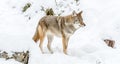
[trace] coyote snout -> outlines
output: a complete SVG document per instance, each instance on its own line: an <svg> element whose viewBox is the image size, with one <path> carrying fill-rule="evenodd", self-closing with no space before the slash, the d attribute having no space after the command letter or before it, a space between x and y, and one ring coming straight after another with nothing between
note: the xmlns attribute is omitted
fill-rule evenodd
<svg viewBox="0 0 120 64"><path fill-rule="evenodd" d="M82 14L81 16L82 12L82 11L78 13L77 13L74 11L71 15L65 16L52 16L48 15L50 16L45 16L41 18L37 26L35 34L33 37L33 39L36 43L39 39L40 40L40 44L39 46L43 54L43 48L42 50L43 42L44 39L46 35L47 36L48 42L47 46L49 51L52 53L53 52L51 48L51 44L54 37L54 35L62 38L63 50L63 51L66 55L67 53L68 42L71 35L74 34L75 31L81 27L82 27L86 26L84 22L83 21Z"/></svg>
<svg viewBox="0 0 120 64"><path fill-rule="evenodd" d="M82 27L86 26L86 24L82 23Z"/></svg>

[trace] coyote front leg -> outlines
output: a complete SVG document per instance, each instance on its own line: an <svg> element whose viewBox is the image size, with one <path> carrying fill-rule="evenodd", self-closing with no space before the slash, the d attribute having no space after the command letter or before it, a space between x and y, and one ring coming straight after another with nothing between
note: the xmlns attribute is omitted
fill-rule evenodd
<svg viewBox="0 0 120 64"><path fill-rule="evenodd" d="M63 49L63 51L66 55L67 53L67 49L68 45L69 37L63 36L62 37Z"/></svg>
<svg viewBox="0 0 120 64"><path fill-rule="evenodd" d="M48 41L47 47L50 52L53 53L53 52L51 48L51 44L53 40L53 35L47 35Z"/></svg>

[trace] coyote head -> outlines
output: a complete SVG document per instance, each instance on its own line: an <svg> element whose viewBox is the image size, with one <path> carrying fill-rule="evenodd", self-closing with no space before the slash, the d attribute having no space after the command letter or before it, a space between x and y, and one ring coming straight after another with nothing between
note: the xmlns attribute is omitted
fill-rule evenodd
<svg viewBox="0 0 120 64"><path fill-rule="evenodd" d="M75 28L83 27L86 26L84 22L83 21L82 15L82 11L78 13L77 13L74 11L73 10L72 17L74 18L73 23Z"/></svg>

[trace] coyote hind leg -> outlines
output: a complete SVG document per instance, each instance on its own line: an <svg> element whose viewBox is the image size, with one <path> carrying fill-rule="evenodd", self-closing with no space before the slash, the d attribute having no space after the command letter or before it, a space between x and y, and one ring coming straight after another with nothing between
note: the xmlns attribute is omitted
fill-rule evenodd
<svg viewBox="0 0 120 64"><path fill-rule="evenodd" d="M52 49L51 48L51 44L53 40L54 36L53 38L53 35L47 35L48 41L47 47L50 52L53 53Z"/></svg>
<svg viewBox="0 0 120 64"><path fill-rule="evenodd" d="M42 53L44 53L43 50L43 43L45 36L45 32L43 32L41 26L39 26L38 29L40 42L39 46Z"/></svg>
<svg viewBox="0 0 120 64"><path fill-rule="evenodd" d="M45 35L44 34L41 38L40 36L40 42L39 46L42 53L44 53L43 50L43 43Z"/></svg>

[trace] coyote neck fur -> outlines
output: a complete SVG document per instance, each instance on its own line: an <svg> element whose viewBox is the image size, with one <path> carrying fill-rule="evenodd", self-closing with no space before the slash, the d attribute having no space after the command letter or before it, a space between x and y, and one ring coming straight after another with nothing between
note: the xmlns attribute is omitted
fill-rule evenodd
<svg viewBox="0 0 120 64"><path fill-rule="evenodd" d="M58 22L62 24L58 24L61 26L59 26L61 29L61 33L65 33L72 34L77 30L73 25L71 22L74 20L70 19L69 18L68 16L64 16L66 17L61 17L61 20ZM71 16L70 15L70 17L71 17Z"/></svg>

